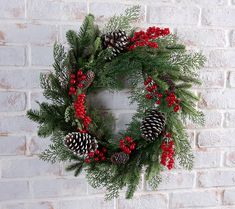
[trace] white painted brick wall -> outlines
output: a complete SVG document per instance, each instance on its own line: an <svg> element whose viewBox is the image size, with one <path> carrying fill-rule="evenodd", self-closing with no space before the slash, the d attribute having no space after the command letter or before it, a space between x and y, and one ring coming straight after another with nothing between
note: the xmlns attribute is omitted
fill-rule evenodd
<svg viewBox="0 0 235 209"><path fill-rule="evenodd" d="M160 0L156 1L146 0L24 0L0 0L0 209L166 209L182 208L189 209L201 208L210 209L235 209L235 81L235 0ZM30 107L37 108L35 100L43 101L39 83L39 72L46 72L51 69L53 59L52 54L52 46L55 41L65 42L65 32L69 29L78 29L85 15L92 11L97 17L97 21L101 24L115 13L120 14L127 6L141 3L142 17L140 26L146 27L151 25L168 26L177 33L188 47L198 50L202 50L208 58L206 65L200 76L204 83L201 87L194 87L203 98L199 105L206 115L206 123L204 127L198 127L188 124L188 130L195 157L195 168L190 172L177 169L173 171L163 173L163 180L158 191L152 191L145 182L139 187L134 199L129 201L124 199L122 194L119 199L109 202L104 202L103 197L104 190L91 188L87 183L83 175L77 178L72 177L72 173L66 173L61 164L50 165L37 159L37 155L50 144L46 138L42 140L36 136L37 126L25 117L26 112ZM111 109L116 118L116 131L124 129L134 111L135 105L129 106L126 91L112 95L105 92L99 93L93 98L100 108Z"/></svg>

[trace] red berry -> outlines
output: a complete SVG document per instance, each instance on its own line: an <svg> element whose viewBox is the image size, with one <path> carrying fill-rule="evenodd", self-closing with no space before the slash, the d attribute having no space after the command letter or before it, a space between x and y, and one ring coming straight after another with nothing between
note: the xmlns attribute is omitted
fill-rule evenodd
<svg viewBox="0 0 235 209"><path fill-rule="evenodd" d="M81 80L85 80L86 79L86 75L82 75L81 78Z"/></svg>
<svg viewBox="0 0 235 209"><path fill-rule="evenodd" d="M163 95L160 93L156 95L159 97L157 98L162 98Z"/></svg>
<svg viewBox="0 0 235 209"><path fill-rule="evenodd" d="M174 112L178 112L180 110L180 106L179 105L175 105L174 110Z"/></svg>
<svg viewBox="0 0 235 209"><path fill-rule="evenodd" d="M99 155L101 153L99 152L101 151L97 150L96 149L95 154Z"/></svg>
<svg viewBox="0 0 235 209"><path fill-rule="evenodd" d="M88 156L91 158L94 157L94 152L89 152Z"/></svg>
<svg viewBox="0 0 235 209"><path fill-rule="evenodd" d="M101 160L104 161L106 160L106 157L102 156L104 157L101 157Z"/></svg>
<svg viewBox="0 0 235 209"><path fill-rule="evenodd" d="M97 157L93 159L96 161L99 161L99 158Z"/></svg>
<svg viewBox="0 0 235 209"><path fill-rule="evenodd" d="M103 147L102 150L103 153L106 153L107 152L107 148Z"/></svg>
<svg viewBox="0 0 235 209"><path fill-rule="evenodd" d="M75 74L71 74L70 77L70 78L75 79L76 78Z"/></svg>
<svg viewBox="0 0 235 209"><path fill-rule="evenodd" d="M130 153L131 155L131 151L128 147L127 149L123 150L123 152L129 155Z"/></svg>
<svg viewBox="0 0 235 209"><path fill-rule="evenodd" d="M130 150L134 150L136 146L135 142L134 144L133 142L130 146Z"/></svg>
<svg viewBox="0 0 235 209"><path fill-rule="evenodd" d="M146 80L144 83L145 86L149 84L148 83Z"/></svg>
<svg viewBox="0 0 235 209"><path fill-rule="evenodd" d="M104 153L102 152L100 152L99 156L102 157L104 156Z"/></svg>
<svg viewBox="0 0 235 209"><path fill-rule="evenodd" d="M153 89L151 90L155 90L157 87L156 83L155 85L154 83L151 88Z"/></svg>
<svg viewBox="0 0 235 209"><path fill-rule="evenodd" d="M132 143L133 141L133 139L131 137L127 136L125 138L127 142Z"/></svg>
<svg viewBox="0 0 235 209"><path fill-rule="evenodd" d="M146 88L147 91L152 92L153 91L152 86L151 88L150 86Z"/></svg>
<svg viewBox="0 0 235 209"><path fill-rule="evenodd" d="M77 90L75 88L71 86L69 90L72 92L75 92Z"/></svg>
<svg viewBox="0 0 235 209"><path fill-rule="evenodd" d="M71 85L73 85L77 82L76 81L75 79L71 79L70 82Z"/></svg>
<svg viewBox="0 0 235 209"><path fill-rule="evenodd" d="M79 77L83 75L83 73L81 69L79 69L77 73L77 74Z"/></svg>
<svg viewBox="0 0 235 209"><path fill-rule="evenodd" d="M157 99L156 104L160 105L162 103L160 102L162 101L158 100Z"/></svg>
<svg viewBox="0 0 235 209"><path fill-rule="evenodd" d="M88 158L87 157L84 161L87 163L90 163L92 161Z"/></svg>
<svg viewBox="0 0 235 209"><path fill-rule="evenodd" d="M146 94L145 98L146 96L146 99L152 99L154 97L150 94Z"/></svg>
<svg viewBox="0 0 235 209"><path fill-rule="evenodd" d="M83 84L79 83L81 84L78 84L78 88L83 88Z"/></svg>
<svg viewBox="0 0 235 209"><path fill-rule="evenodd" d="M124 139L120 140L120 144L124 144L126 142L123 140Z"/></svg>
<svg viewBox="0 0 235 209"><path fill-rule="evenodd" d="M153 81L151 80L153 80L151 76L149 76L146 81L149 83Z"/></svg>

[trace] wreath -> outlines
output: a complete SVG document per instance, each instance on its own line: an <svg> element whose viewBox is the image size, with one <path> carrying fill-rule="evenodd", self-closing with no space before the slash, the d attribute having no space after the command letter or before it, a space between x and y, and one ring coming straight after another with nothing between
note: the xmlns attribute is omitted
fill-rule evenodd
<svg viewBox="0 0 235 209"><path fill-rule="evenodd" d="M131 198L136 190L142 174L144 171L146 180L152 188L156 189L161 179L161 171L165 169L171 169L176 166L191 169L193 165L193 157L190 144L185 129L185 125L189 120L198 124L203 124L204 120L203 113L197 110L196 105L199 98L190 88L194 85L200 85L198 70L204 65L205 57L200 53L187 52L184 45L179 42L175 34L170 33L169 28L150 27L145 30L138 30L131 26L140 19L140 6L135 6L125 10L125 14L111 17L101 31L94 22L94 16L90 14L86 17L78 33L72 30L68 31L66 35L69 46L66 50L60 43L54 43L54 71L46 74L42 74L40 78L45 98L51 101L39 103L39 110L29 110L27 114L30 119L39 123L38 134L41 138L51 136L51 144L40 156L42 160L53 162L64 161L69 163L66 169L75 172L76 177L84 168L89 183L93 188L106 187L106 198L111 199L118 196L121 189L126 188L126 198ZM137 109L125 131L113 135L113 126L115 119L109 111L103 111L98 109L91 99L97 91L107 90L112 91L120 91L128 85L130 103L137 103Z"/></svg>

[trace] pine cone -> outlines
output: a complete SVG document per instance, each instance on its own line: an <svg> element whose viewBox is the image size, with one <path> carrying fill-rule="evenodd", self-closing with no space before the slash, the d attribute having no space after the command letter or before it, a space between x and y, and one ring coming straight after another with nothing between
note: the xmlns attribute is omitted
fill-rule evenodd
<svg viewBox="0 0 235 209"><path fill-rule="evenodd" d="M93 71L89 70L89 72L88 70L86 74L86 78L83 82L82 80L82 84L85 86L82 88L88 88L90 86L94 79L95 75L95 73Z"/></svg>
<svg viewBox="0 0 235 209"><path fill-rule="evenodd" d="M159 135L163 130L165 125L165 118L164 114L160 112L156 109L152 109L147 116L148 117L145 117L140 128L142 133L142 137L147 141L154 141Z"/></svg>
<svg viewBox="0 0 235 209"><path fill-rule="evenodd" d="M103 49L110 48L112 48L112 56L107 59L110 59L111 61L112 57L115 57L118 55L118 54L127 50L128 42L129 44L125 31L119 30L117 31L116 31L105 34L101 37L102 43L102 45Z"/></svg>
<svg viewBox="0 0 235 209"><path fill-rule="evenodd" d="M117 152L119 153L114 153L111 157L111 159L110 159L113 164L118 164L116 165L125 164L129 159L129 155L123 152Z"/></svg>
<svg viewBox="0 0 235 209"><path fill-rule="evenodd" d="M169 91L174 92L175 90L175 84L170 77L170 76L165 74L166 75L159 76L161 77L159 78L167 83L169 87Z"/></svg>
<svg viewBox="0 0 235 209"><path fill-rule="evenodd" d="M93 137L88 133L72 132L65 136L64 143L66 147L72 151L77 155L83 155L87 154L92 151L95 151L98 147L98 145L95 137Z"/></svg>

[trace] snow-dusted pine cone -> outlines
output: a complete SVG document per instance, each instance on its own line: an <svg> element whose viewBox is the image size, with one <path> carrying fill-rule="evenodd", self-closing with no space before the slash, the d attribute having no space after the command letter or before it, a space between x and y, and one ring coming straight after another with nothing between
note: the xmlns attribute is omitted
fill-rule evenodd
<svg viewBox="0 0 235 209"><path fill-rule="evenodd" d="M113 164L118 164L116 165L125 164L129 159L129 155L123 152L117 152L119 153L114 153L111 157L111 159L110 159Z"/></svg>
<svg viewBox="0 0 235 209"><path fill-rule="evenodd" d="M113 56L114 57L115 57L122 52L127 50L128 44L128 37L126 36L126 32L121 30L117 30L119 31L116 31L105 34L101 37L102 43L102 45L103 49L110 48L112 49L112 57L110 57L107 59L111 60Z"/></svg>
<svg viewBox="0 0 235 209"><path fill-rule="evenodd" d="M71 150L74 154L79 155L85 155L92 151L95 151L98 147L98 145L95 137L92 136L88 133L73 132L68 134L67 134L64 140L64 143L66 147Z"/></svg>
<svg viewBox="0 0 235 209"><path fill-rule="evenodd" d="M91 70L87 71L86 75L86 79L82 81L82 84L85 86L82 88L88 88L90 86L94 79L95 75L96 74L92 71Z"/></svg>
<svg viewBox="0 0 235 209"><path fill-rule="evenodd" d="M140 128L142 133L142 137L147 141L153 141L157 138L164 128L165 126L165 118L164 114L159 111L156 109L152 109L144 119L142 122L141 126Z"/></svg>
<svg viewBox="0 0 235 209"><path fill-rule="evenodd" d="M171 79L169 75L164 75L160 76L160 79L166 82L169 87L169 91L174 92L175 90L175 84L172 79Z"/></svg>

